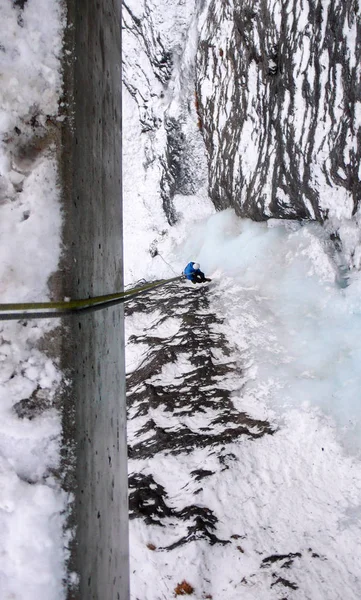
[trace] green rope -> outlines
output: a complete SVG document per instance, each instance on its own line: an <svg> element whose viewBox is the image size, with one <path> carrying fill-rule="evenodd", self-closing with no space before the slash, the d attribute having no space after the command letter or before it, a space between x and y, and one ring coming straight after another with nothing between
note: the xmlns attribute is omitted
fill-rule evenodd
<svg viewBox="0 0 361 600"><path fill-rule="evenodd" d="M0 320L11 320L41 318L49 318L62 316L70 314L89 312L113 306L131 299L163 285L183 278L183 276L178 276L165 280L161 280L133 288L126 291L84 299L66 301L52 302L14 303L0 304Z"/></svg>

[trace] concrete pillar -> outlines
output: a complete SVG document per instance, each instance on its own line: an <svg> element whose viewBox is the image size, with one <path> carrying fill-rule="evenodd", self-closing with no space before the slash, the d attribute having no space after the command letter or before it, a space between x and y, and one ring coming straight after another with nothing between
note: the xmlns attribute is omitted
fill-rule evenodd
<svg viewBox="0 0 361 600"><path fill-rule="evenodd" d="M71 53L65 61L65 97L68 117L63 128L63 171L65 220L64 239L66 249L64 291L74 299L120 291L123 285L121 176L121 0L68 0L68 19L71 26L66 35L65 46ZM79 589L69 589L69 598L85 600L127 600L129 596L128 569L128 532L126 422L124 361L124 318L122 306L118 306L70 319L64 341L63 363L70 373L71 384L66 395L64 414L65 441L74 451L73 474L68 477L68 488L74 488L76 501L72 519L77 531L69 566L80 575Z"/></svg>

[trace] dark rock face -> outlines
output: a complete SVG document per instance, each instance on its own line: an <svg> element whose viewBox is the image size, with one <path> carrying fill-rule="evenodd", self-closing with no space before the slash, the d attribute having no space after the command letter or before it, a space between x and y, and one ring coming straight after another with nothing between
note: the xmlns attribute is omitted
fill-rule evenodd
<svg viewBox="0 0 361 600"><path fill-rule="evenodd" d="M359 67L361 55L361 26L359 6L357 0L336 0L327 4L314 0L281 2L237 0L212 0L199 43L197 58L197 105L208 156L210 195L216 207L222 209L232 206L238 214L260 220L270 217L323 220L329 216L351 217L357 209L361 190L359 164L361 156L360 119L361 81Z"/></svg>

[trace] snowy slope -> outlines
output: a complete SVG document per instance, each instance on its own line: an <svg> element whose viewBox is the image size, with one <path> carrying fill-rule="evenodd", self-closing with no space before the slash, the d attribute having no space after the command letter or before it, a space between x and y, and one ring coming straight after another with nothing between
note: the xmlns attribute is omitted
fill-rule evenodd
<svg viewBox="0 0 361 600"><path fill-rule="evenodd" d="M321 227L289 225L274 227L239 221L231 211L214 216L194 230L187 242L179 244L178 253L187 252L187 244L202 245L196 257L210 270L216 269L216 278L208 287L195 289L185 282L143 299L127 308L130 472L131 546L134 598L156 599L169 597L184 579L194 588L194 598L277 598L283 593L289 598L358 598L361 592L358 562L361 491L359 381L360 340L359 317L360 305L357 280L346 289L339 285L335 266Z"/></svg>
<svg viewBox="0 0 361 600"><path fill-rule="evenodd" d="M238 218L231 209L217 214L204 192L173 194L172 205L177 221L169 220L160 183L163 173L159 157L167 153L167 137L154 131L143 131L136 94L125 94L125 160L125 256L128 281L170 276L182 269L189 260L197 260L214 281L205 287L195 288L189 283L174 284L128 305L126 319L129 409L131 596L133 600L167 600L185 590L198 600L274 599L355 600L361 597L361 581L358 562L361 515L360 411L359 407L360 321L360 236L357 217L352 217L352 195L345 194L345 187L330 179L320 183L334 218L324 225L291 221L258 223ZM231 2L207 5L188 25L201 34L198 55L218 46L205 33L209 24L231 9ZM170 28L177 3L147 3L152 19L143 17L142 28L154 26L153 39L164 30L154 18L163 6L163 20ZM129 53L127 70L136 79L141 62L144 76L151 83L155 70L145 48L136 55ZM164 81L153 98L149 84L149 105L154 106L163 89L167 102L156 109L162 122L173 101L180 107L180 99ZM215 141L221 132L223 104L217 99L212 106ZM253 132L242 128L242 156L252 161ZM227 74L218 72L219 84L203 87L208 98L227 89ZM189 82L181 87L191 106L194 102L194 73L185 58ZM226 159L209 175L227 191ZM252 67L247 73L249 98L257 98L257 78L252 78ZM224 19L217 28L217 35L232 42ZM357 42L347 34L348 59L352 62ZM158 147L152 161L147 161L147 150L156 138ZM181 61L172 67L171 81L184 71ZM267 136L263 120L253 123L260 136ZM265 206L270 206L273 190L264 186ZM184 36L183 57L189 57L190 36ZM196 120L187 126L195 138L200 130ZM297 13L298 27L308 4L304 2ZM267 10L277 16L277 3L268 3ZM309 183L318 176L311 164ZM319 211L326 206L320 193ZM284 17L292 19L292 6ZM291 188L287 202L295 199Z"/></svg>
<svg viewBox="0 0 361 600"><path fill-rule="evenodd" d="M0 147L0 302L40 301L50 297L49 278L57 269L61 250L61 235L62 217L60 211L57 167L55 149L55 133L61 84L60 64L64 15L61 3L44 0L28 0L28 2L0 2L1 40ZM63 379L58 365L56 347L51 351L57 323L44 321L7 322L0 323L0 532L0 595L2 599L33 600L59 600L64 598L65 554L63 535L67 500L55 475L60 465L61 417L54 404Z"/></svg>

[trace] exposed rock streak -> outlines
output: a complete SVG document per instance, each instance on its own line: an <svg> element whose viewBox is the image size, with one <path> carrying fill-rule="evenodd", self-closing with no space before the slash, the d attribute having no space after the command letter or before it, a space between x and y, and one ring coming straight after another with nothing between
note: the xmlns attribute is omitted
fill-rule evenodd
<svg viewBox="0 0 361 600"><path fill-rule="evenodd" d="M357 209L360 193L359 165L361 154L360 135L361 59L361 30L358 3L353 0L318 1L278 0L256 2L233 0L222 2L212 0L202 33L197 56L197 101L202 130L208 154L210 194L217 208L234 207L238 214L261 220L272 217L322 220L329 215L350 217ZM338 193L337 207L332 199Z"/></svg>
<svg viewBox="0 0 361 600"><path fill-rule="evenodd" d="M237 411L232 401L232 391L239 390L240 369L223 334L219 329L222 320L210 311L207 288L191 288L186 284L173 284L126 305L127 318L140 312L147 314L152 325L137 335L130 335L128 347L139 345L147 348L142 362L128 377L129 456L130 460L130 502L131 518L142 517L149 524L165 525L165 519L190 521L187 533L174 542L169 549L201 537L208 539L209 543L226 543L214 534L217 518L209 508L197 506L196 495L201 490L203 478L215 475L214 471L201 469L202 463L189 473L189 484L195 486L193 503L177 511L170 506L166 489L155 480L153 474L142 471L143 459L150 465L152 458L159 454L189 454L199 449L209 448L209 454L218 453L219 471L229 469L228 462L237 459L227 448L229 444L243 436L254 439L273 432L268 422L252 419L248 414ZM176 313L177 325L173 322Z"/></svg>

